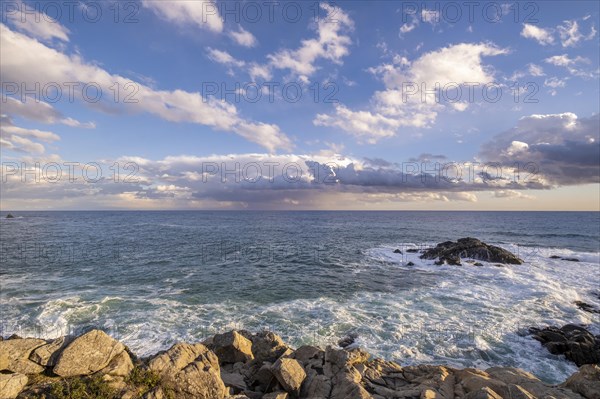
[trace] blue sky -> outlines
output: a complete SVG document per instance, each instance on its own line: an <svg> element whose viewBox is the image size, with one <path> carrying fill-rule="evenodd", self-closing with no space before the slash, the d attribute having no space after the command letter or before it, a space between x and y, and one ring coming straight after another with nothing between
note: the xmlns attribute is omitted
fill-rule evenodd
<svg viewBox="0 0 600 399"><path fill-rule="evenodd" d="M599 6L597 2L480 2L470 10L466 3L369 1L347 1L334 3L284 2L271 8L261 2L184 1L111 1L80 3L70 9L61 2L6 1L2 6L2 208L31 209L598 209L599 103ZM437 164L499 163L505 169L500 179L459 179L451 183L422 184L422 170L415 172L421 184L408 182L406 163L415 163L433 174ZM28 180L16 169L36 165L97 162L107 179L98 182L53 180L43 176ZM262 182L223 180L220 172L210 173L209 163L232 168L259 160ZM304 172L301 181L291 182L278 171L270 182L264 168L267 162L297 163ZM125 184L109 177L113 163L135 162L135 181ZM316 184L309 171L311 162L336 164L325 172L332 184ZM536 179L515 181L511 166L536 164ZM46 87L52 81L64 90L61 101L52 102L52 91L24 94L22 88ZM86 83L102 88L101 100L91 104L80 93ZM68 100L65 82L78 83L73 101ZM238 98L222 91L242 89ZM502 93L497 103L485 98ZM120 87L118 102L113 98L115 87ZM255 102L256 88L264 92Z"/></svg>

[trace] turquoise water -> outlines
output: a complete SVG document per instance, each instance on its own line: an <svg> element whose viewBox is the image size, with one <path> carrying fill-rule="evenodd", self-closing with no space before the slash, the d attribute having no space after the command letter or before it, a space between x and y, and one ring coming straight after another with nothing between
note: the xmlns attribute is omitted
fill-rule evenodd
<svg viewBox="0 0 600 399"><path fill-rule="evenodd" d="M562 381L575 367L542 349L537 342L520 334L529 326L576 322L588 324L598 334L600 327L598 317L575 308L574 300L600 305L595 291L600 289L600 213L536 212L18 212L15 219L0 219L2 334L57 336L94 326L106 329L143 356L182 340L192 341L230 328L274 329L295 345L308 343L329 344L349 331L357 331L360 343L375 354L407 364L432 363L484 367L499 365L522 367L550 382ZM405 251L467 236L476 237L519 254L526 264L508 267L436 266ZM578 263L549 259L552 254L580 258ZM402 255L392 253L396 247L404 251Z"/></svg>

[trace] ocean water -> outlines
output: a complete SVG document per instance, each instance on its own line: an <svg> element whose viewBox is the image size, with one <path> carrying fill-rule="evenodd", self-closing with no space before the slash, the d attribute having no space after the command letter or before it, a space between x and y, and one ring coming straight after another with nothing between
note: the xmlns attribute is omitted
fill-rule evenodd
<svg viewBox="0 0 600 399"><path fill-rule="evenodd" d="M15 219L4 219L0 219L0 310L2 335L40 336L50 338L95 327L105 329L143 357L180 341L197 341L209 335L234 328L272 329L293 345L309 344L328 345L350 332L358 334L358 343L374 354L406 365L424 363L487 368L495 365L520 367L551 383L561 382L577 368L559 356L552 355L524 333L528 327L583 322L596 334L600 333L599 315L583 312L572 303L578 299L600 307L600 214L595 212L568 213L558 212L18 212ZM526 263L518 266L436 266L405 250L424 248L468 235L517 253ZM548 258L552 255L579 258L578 263Z"/></svg>

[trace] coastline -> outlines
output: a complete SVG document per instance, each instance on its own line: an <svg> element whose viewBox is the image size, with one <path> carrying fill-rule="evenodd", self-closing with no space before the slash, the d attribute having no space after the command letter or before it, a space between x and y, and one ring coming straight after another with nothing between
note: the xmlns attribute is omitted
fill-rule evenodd
<svg viewBox="0 0 600 399"><path fill-rule="evenodd" d="M329 346L325 348L309 345L291 349L276 333L268 331L253 333L243 330L218 334L198 343L177 343L169 349L140 359L124 345L100 330L91 330L77 337L63 337L48 341L32 338L11 337L0 342L0 399L39 398L51 399L76 398L213 399L284 399L288 398L325 399L458 398L545 398L600 399L600 365L585 364L561 385L551 385L544 383L525 370L509 367L494 367L483 370L472 368L459 369L443 365L424 365L404 366L399 363L375 358L354 343L354 336L341 339L338 347Z"/></svg>

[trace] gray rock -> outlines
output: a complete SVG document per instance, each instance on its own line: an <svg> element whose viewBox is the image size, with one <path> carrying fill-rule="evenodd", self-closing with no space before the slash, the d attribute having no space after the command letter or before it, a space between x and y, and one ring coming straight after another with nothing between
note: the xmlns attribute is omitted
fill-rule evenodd
<svg viewBox="0 0 600 399"><path fill-rule="evenodd" d="M235 331L230 331L230 332L215 335L212 342L213 349L221 363L227 363L246 362L254 359L254 356L252 352L252 342L242 335Z"/></svg>
<svg viewBox="0 0 600 399"><path fill-rule="evenodd" d="M272 372L282 386L287 392L296 393L300 390L302 383L306 377L306 373L302 366L297 360L288 358L279 358L272 367Z"/></svg>

